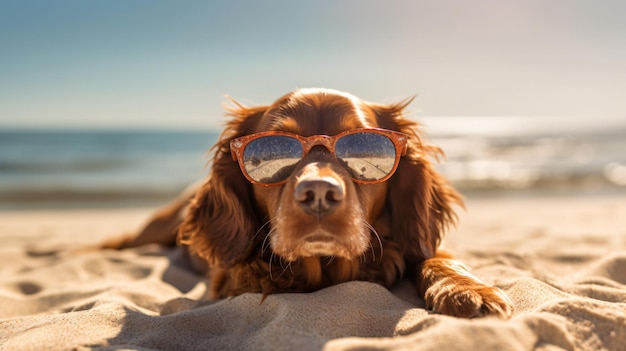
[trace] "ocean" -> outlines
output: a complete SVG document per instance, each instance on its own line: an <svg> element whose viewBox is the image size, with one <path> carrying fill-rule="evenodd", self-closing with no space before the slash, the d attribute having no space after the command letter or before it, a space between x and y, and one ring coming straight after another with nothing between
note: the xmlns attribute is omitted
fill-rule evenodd
<svg viewBox="0 0 626 351"><path fill-rule="evenodd" d="M156 206L166 203L189 185L205 177L208 173L208 151L217 139L218 134L210 132L120 131L0 131L0 209L28 209Z"/></svg>
<svg viewBox="0 0 626 351"><path fill-rule="evenodd" d="M209 150L218 137L218 132L118 131L0 131L0 210L78 208L110 208L164 205L191 183L205 178L208 173ZM428 139L444 149L447 159L437 167L466 197L571 196L588 196L626 194L626 128L609 128L602 130L581 130L565 133L542 131L480 134L480 133L445 132L445 128L428 135Z"/></svg>

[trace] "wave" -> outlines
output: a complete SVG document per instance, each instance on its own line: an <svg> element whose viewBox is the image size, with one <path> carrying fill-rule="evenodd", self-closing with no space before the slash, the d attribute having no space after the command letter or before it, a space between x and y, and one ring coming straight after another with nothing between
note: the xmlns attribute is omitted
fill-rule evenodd
<svg viewBox="0 0 626 351"><path fill-rule="evenodd" d="M160 204L175 197L188 185L206 176L207 151L216 138L216 134L190 133L86 133L14 134L0 133L0 151L0 209L67 207L117 207ZM542 133L507 135L500 134L482 135L467 133L433 135L430 139L447 153L447 161L437 167L462 193L474 196L501 194L516 196L551 194L593 194L626 192L626 130L617 128L600 132L569 134Z"/></svg>
<svg viewBox="0 0 626 351"><path fill-rule="evenodd" d="M600 133L547 135L485 136L469 135L438 137L433 140L443 148L448 156L447 162L440 166L441 172L457 186L463 190L475 192L521 191L528 190L536 193L542 191L549 193L556 191L575 193L601 191L621 191L626 184L626 142L626 130L613 130Z"/></svg>

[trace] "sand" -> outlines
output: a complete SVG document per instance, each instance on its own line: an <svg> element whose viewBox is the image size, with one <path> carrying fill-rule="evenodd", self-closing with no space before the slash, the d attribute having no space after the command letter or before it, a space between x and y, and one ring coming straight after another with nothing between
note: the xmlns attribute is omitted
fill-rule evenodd
<svg viewBox="0 0 626 351"><path fill-rule="evenodd" d="M86 349L197 350L358 350L626 350L626 197L583 198L481 199L468 201L468 211L461 216L461 225L447 236L445 246L484 280L500 287L508 293L515 305L515 316L507 322L492 318L466 320L428 313L409 283L400 283L392 292L372 283L354 282L338 285L311 294L281 294L269 296L262 305L259 294L246 294L227 300L203 301L208 282L178 264L182 249L166 249L150 246L130 250L77 253L74 249L139 226L149 215L151 209L1 212L0 220L0 350L81 350Z"/></svg>

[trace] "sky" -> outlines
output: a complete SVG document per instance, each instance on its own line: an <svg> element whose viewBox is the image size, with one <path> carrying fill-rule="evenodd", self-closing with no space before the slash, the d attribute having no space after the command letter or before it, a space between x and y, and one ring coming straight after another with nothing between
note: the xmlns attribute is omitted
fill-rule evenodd
<svg viewBox="0 0 626 351"><path fill-rule="evenodd" d="M534 121L550 121L551 125L609 125L626 123L626 2L622 0L529 0L521 1L493 0L383 1L379 0L253 1L74 0L0 0L0 128L193 129L218 130L225 120L223 106L228 95L248 105L268 104L297 87L323 87L343 90L370 101L391 103L417 94L410 108L417 118L458 117L468 116L493 118L518 117Z"/></svg>

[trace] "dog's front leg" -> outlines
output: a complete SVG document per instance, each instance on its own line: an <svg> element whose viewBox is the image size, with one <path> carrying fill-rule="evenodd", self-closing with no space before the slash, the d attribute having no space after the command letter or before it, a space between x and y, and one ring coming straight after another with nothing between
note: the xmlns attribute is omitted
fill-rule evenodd
<svg viewBox="0 0 626 351"><path fill-rule="evenodd" d="M462 263L453 259L445 252L438 253L436 257L424 260L417 268L417 287L421 296L424 300L426 308L434 312L458 317L471 318L486 316L496 316L503 319L509 319L513 313L513 306L507 295L501 289L486 284L470 273Z"/></svg>

